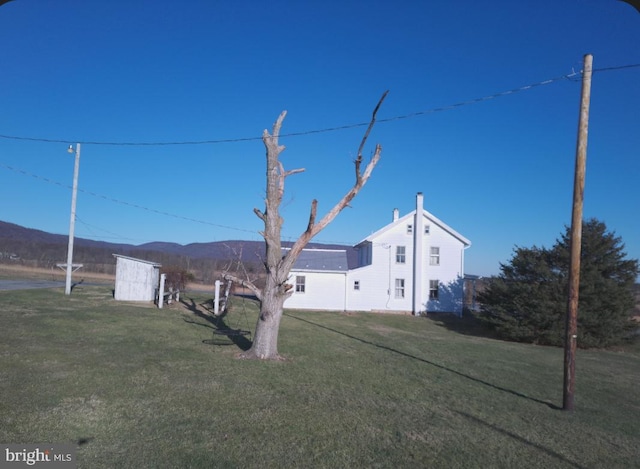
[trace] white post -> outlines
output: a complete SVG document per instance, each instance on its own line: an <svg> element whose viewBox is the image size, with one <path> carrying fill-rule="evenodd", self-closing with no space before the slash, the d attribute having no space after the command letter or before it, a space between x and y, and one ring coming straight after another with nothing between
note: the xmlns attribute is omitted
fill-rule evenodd
<svg viewBox="0 0 640 469"><path fill-rule="evenodd" d="M423 202L423 196L422 192L418 192L416 196L416 211L414 223L414 230L413 234L414 238L413 269L413 286L412 311L414 315L418 315L424 310L425 312L427 307L423 308L423 295L423 259L424 237Z"/></svg>
<svg viewBox="0 0 640 469"><path fill-rule="evenodd" d="M158 304L159 309L162 309L163 305L164 297L164 291L166 278L166 274L161 274L160 279L159 293Z"/></svg>
<svg viewBox="0 0 640 469"><path fill-rule="evenodd" d="M217 316L219 311L219 307L220 287L221 283L220 280L216 280L215 282L215 286L214 307L214 315Z"/></svg>
<svg viewBox="0 0 640 469"><path fill-rule="evenodd" d="M70 295L71 291L71 282L73 266L73 253L74 233L76 213L77 186L78 182L79 164L81 146L79 142L76 146L72 193L70 222L68 248L66 271L65 295ZM69 152L74 151L70 145Z"/></svg>

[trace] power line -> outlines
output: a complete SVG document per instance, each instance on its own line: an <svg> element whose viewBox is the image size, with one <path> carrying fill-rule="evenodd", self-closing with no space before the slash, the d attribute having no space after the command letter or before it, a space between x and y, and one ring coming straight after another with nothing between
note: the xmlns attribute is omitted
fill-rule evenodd
<svg viewBox="0 0 640 469"><path fill-rule="evenodd" d="M114 203L134 208L161 215L205 225L241 232L249 233L261 237L258 230L250 230L231 226L219 224L167 212L124 201L90 191L78 187L79 192ZM41 181L67 189L72 190L72 187L67 184L62 183L43 176L38 175L0 162L0 167L4 168ZM352 245L353 243L341 241L333 241L329 240L321 241L314 241L329 244ZM283 240L292 242L296 240L298 236L291 236L283 235ZM119 238L129 240L133 240L108 231L115 238ZM88 227L89 225L76 217L79 222ZM104 236L97 235L96 237L104 238Z"/></svg>
<svg viewBox="0 0 640 469"><path fill-rule="evenodd" d="M139 241L135 239L126 237L105 229L88 223L79 218L76 213L76 221L82 225L90 232L90 236L94 239L117 239L123 241L129 241L127 242ZM102 235L98 234L93 230L98 230L108 234L111 236Z"/></svg>
<svg viewBox="0 0 640 469"><path fill-rule="evenodd" d="M114 203L131 207L164 216L166 216L191 222L235 231L248 233L261 237L259 231L240 228L227 225L223 225L171 213L120 200L80 188L77 188L79 192ZM21 169L0 162L0 167L4 168L41 181L67 189L72 190L72 187L68 185L43 176L37 175ZM350 242L331 240L314 240L315 243L333 244L351 246L355 243ZM99 229L112 235L111 239L120 239L130 241L134 239L122 236L95 226L93 228ZM283 241L294 242L298 236L291 236L283 235ZM81 220L76 215L76 220L88 228L92 226ZM106 236L97 235L94 233L94 238L106 238Z"/></svg>
<svg viewBox="0 0 640 469"><path fill-rule="evenodd" d="M114 146L168 146L191 145L210 145L228 143L236 143L263 140L261 136L253 137L231 138L203 140L156 142L119 142L80 140L55 139L9 135L0 134L0 138L14 140L47 143L73 144L78 143L91 145ZM377 120L378 123L382 123L413 118L434 113L447 111L466 106L483 102L533 89L542 86L565 80L571 80L583 72L581 71L549 79L512 89L485 96L464 101L445 106ZM351 129L369 125L369 121L339 126L281 134L280 137L295 137ZM596 69L592 73L621 70L640 67L640 63Z"/></svg>
<svg viewBox="0 0 640 469"><path fill-rule="evenodd" d="M486 96L465 101L446 106L378 120L378 122L387 122L412 118L428 114L451 110L461 107L490 100L528 90L563 80L571 80L583 72L573 72L569 74ZM259 234L258 231L239 228L231 226L218 224L147 207L137 204L124 201L83 189L77 190L91 196L122 205L161 215L205 225L247 233L254 235ZM190 145L228 143L261 140L261 136L244 138L197 141L169 142L101 142L81 141L77 143L100 145L149 146ZM370 123L366 122L321 129L284 134L280 137L288 137L299 136L336 131L365 126ZM4 164L0 162L0 167L55 185L72 190L71 186ZM67 140L9 136L0 134L0 138L51 143L61 143L72 144L77 142ZM593 70L593 73L619 70L640 67L640 64L627 65L604 68ZM332 241L323 241L328 243L352 245L347 243Z"/></svg>
<svg viewBox="0 0 640 469"><path fill-rule="evenodd" d="M88 195L122 205L131 207L169 217L180 219L196 223L232 230L256 234L257 232L253 230L249 230L225 225L218 224L206 221L175 214L147 207L137 204L124 201L83 189L78 188L78 191ZM40 176L29 172L0 162L0 167L49 183L64 188L72 190L71 186L53 180L46 177Z"/></svg>

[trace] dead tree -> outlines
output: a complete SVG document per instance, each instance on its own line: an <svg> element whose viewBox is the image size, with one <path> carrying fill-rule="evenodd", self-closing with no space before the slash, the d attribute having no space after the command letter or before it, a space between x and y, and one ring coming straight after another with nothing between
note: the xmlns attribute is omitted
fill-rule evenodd
<svg viewBox="0 0 640 469"><path fill-rule="evenodd" d="M260 301L260 311L251 349L241 355L245 358L279 360L278 351L278 335L285 300L293 293L288 282L290 271L301 252L311 239L331 223L359 192L366 183L380 158L382 149L380 145L376 145L373 155L363 169L363 150L376 119L376 114L388 92L385 92L374 109L371 120L360 144L355 162L355 182L353 186L334 207L329 210L321 219L317 221L317 200L312 200L309 221L306 229L283 257L281 241L281 229L284 221L279 212L284 193L285 180L288 176L305 171L303 168L286 171L279 158L285 147L279 144L279 135L286 111L282 112L273 126L272 133L264 130L262 139L266 148L267 166L267 187L264 212L254 208L254 213L264 222L264 229L261 233L266 243L266 282L264 288L259 289L252 282L230 275L226 277L250 289Z"/></svg>

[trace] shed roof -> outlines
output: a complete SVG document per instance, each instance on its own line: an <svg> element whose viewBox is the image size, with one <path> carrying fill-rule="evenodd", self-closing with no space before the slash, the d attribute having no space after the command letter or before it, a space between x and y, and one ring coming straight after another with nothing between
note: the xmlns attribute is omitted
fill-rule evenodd
<svg viewBox="0 0 640 469"><path fill-rule="evenodd" d="M154 262L135 258L128 256L117 254L112 254L113 256L117 258L121 258L137 262L146 264L151 265L155 267L161 267L161 264Z"/></svg>

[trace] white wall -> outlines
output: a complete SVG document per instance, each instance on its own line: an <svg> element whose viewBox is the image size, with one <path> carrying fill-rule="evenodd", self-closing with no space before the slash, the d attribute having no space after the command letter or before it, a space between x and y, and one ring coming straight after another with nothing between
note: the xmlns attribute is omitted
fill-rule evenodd
<svg viewBox="0 0 640 469"><path fill-rule="evenodd" d="M435 311L461 313L463 300L462 280L465 242L448 227L427 212L423 216L423 227L429 226L428 234L416 232L415 212L411 212L383 228L367 239L371 245L371 264L342 273L291 271L291 283L295 285L295 275L306 276L306 293L296 293L284 303L286 308L327 310L413 312L414 274L413 267L414 253L414 233L422 243L422 260L421 280L416 297L421 303L419 311ZM429 300L430 280L439 280L439 300ZM430 265L431 247L440 247L440 265ZM404 298L396 298L396 279L404 279ZM405 246L405 263L396 262L396 246ZM407 232L408 224L412 225L412 232ZM355 290L354 285L357 280L360 289Z"/></svg>
<svg viewBox="0 0 640 469"><path fill-rule="evenodd" d="M434 223L430 223L430 235L425 235L425 247L423 259L424 271L423 280L422 301L427 312L437 311L461 313L463 295L461 287L462 283L458 281L464 276L463 267L464 243ZM439 301L429 300L429 286L430 280L438 280L440 284ZM431 246L440 248L440 266L430 265L430 251ZM430 222L426 219L425 224Z"/></svg>
<svg viewBox="0 0 640 469"><path fill-rule="evenodd" d="M291 309L311 309L341 311L345 311L345 280L346 272L326 272L290 271L290 282L293 286L294 292L285 302L284 307ZM295 292L296 276L305 276L305 292Z"/></svg>
<svg viewBox="0 0 640 469"><path fill-rule="evenodd" d="M349 271L347 279L347 309L365 311L397 311L412 312L413 276L414 233L423 241L422 260L422 276L419 295L422 305L422 310L435 311L461 312L461 305L451 295L458 295L462 300L462 290L458 291L458 279L465 275L462 270L464 243L446 230L425 216L423 226L429 226L429 234L417 233L413 213L401 218L393 225L381 230L370 239L372 244L372 265ZM429 301L429 280L438 280L440 284L439 301ZM395 280L400 278L405 279L405 298L401 299L395 297ZM440 248L440 265L430 265L431 246ZM396 246L405 246L405 264L396 263ZM360 284L360 291L354 291L352 285L358 279ZM408 224L412 224L412 232L408 234L407 229Z"/></svg>
<svg viewBox="0 0 640 469"><path fill-rule="evenodd" d="M372 239L372 264L368 266L349 271L347 288L348 294L348 310L359 311L411 311L412 299L413 275L412 261L413 253L413 235L406 232L406 225L413 222L404 217L396 224ZM405 279L405 289L404 298L396 298L395 287L395 281L399 278ZM405 246L405 264L396 263L396 249L398 245ZM354 291L352 285L358 279L360 283L360 291Z"/></svg>
<svg viewBox="0 0 640 469"><path fill-rule="evenodd" d="M114 296L115 300L130 301L153 301L155 298L155 289L157 288L159 279L159 268L150 263L146 263L123 257L117 257L115 289Z"/></svg>

